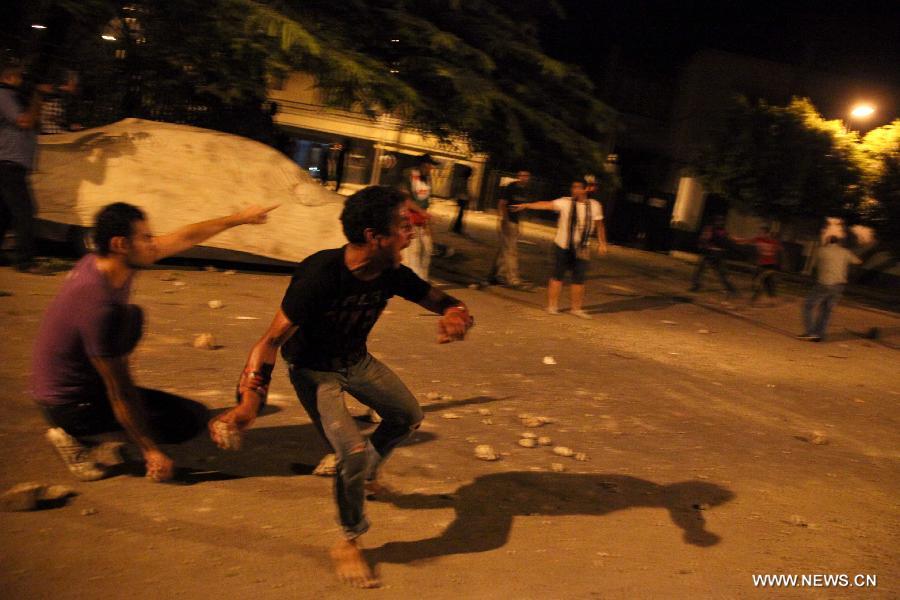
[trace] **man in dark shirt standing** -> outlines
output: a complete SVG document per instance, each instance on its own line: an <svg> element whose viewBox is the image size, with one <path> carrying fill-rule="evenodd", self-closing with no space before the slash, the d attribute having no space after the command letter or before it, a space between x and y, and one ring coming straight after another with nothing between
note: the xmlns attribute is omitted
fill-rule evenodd
<svg viewBox="0 0 900 600"><path fill-rule="evenodd" d="M463 339L473 322L464 303L434 288L401 263L403 250L409 245L412 231L403 193L387 187L371 186L347 198L340 220L349 242L345 247L318 252L299 264L270 328L253 348L238 384L239 405L210 422L210 436L223 449L238 449L244 431L250 426L263 406L279 346L287 363L292 384L315 426L331 445L337 457L335 496L344 537L331 551L339 577L358 588L379 586L356 541L370 527L363 511L366 491L377 493L384 490L376 482L377 470L392 450L418 427L424 416L414 396L389 368L367 353L366 338L392 296L400 296L442 316L439 322L439 343ZM348 392L378 413L383 420L368 440L364 439L343 402L343 392Z"/></svg>
<svg viewBox="0 0 900 600"><path fill-rule="evenodd" d="M515 287L521 286L522 282L519 275L518 256L518 242L520 233L519 214L509 208L529 202L530 190L529 191L530 171L522 170L517 173L517 179L503 188L498 202L499 224L499 247L488 278L488 283L492 284L501 283Z"/></svg>
<svg viewBox="0 0 900 600"><path fill-rule="evenodd" d="M14 261L16 269L25 272L41 272L33 263L34 253L34 224L35 208L28 180L29 172L33 169L36 150L36 130L38 126L37 112L40 108L39 95L31 108L24 106L19 96L19 90L23 82L23 68L19 63L10 60L0 65L0 245L8 228L12 223L16 236L17 249Z"/></svg>
<svg viewBox="0 0 900 600"><path fill-rule="evenodd" d="M707 266L712 266L716 271L723 285L730 296L737 296L737 291L727 276L727 269L724 261L727 253L734 243L725 226L725 218L720 215L714 218L712 225L706 226L701 234L698 245L701 251L701 256L692 278L691 292L700 291L703 272Z"/></svg>

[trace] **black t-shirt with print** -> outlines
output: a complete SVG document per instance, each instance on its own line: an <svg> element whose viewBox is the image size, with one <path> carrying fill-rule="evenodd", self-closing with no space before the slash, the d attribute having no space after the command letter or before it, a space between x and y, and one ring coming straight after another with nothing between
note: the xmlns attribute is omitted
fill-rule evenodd
<svg viewBox="0 0 900 600"><path fill-rule="evenodd" d="M294 365L319 370L332 370L349 367L366 356L366 339L391 297L396 295L413 302L420 302L430 290L430 285L414 274L412 270L403 265L385 271L374 280L364 281L353 275L344 262L344 247L317 252L299 263L280 306L287 317L299 329L283 347L282 353L286 361Z"/></svg>
<svg viewBox="0 0 900 600"><path fill-rule="evenodd" d="M529 202L529 191L527 187L515 181L502 188L501 198L507 200L508 207ZM518 223L520 215L514 212L509 212L509 221L513 223Z"/></svg>

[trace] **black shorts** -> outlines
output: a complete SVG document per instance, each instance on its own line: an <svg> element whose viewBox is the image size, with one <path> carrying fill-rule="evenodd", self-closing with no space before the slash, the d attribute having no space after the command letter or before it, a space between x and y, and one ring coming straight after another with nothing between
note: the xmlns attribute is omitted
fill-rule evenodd
<svg viewBox="0 0 900 600"><path fill-rule="evenodd" d="M156 443L173 444L184 442L196 436L204 426L209 417L205 406L195 401L161 391L144 388L138 388L147 420L147 429L150 436ZM89 436L123 429L115 417L112 407L105 393L103 391L81 401L58 405L41 405L45 417L52 426L60 427L74 437Z"/></svg>
<svg viewBox="0 0 900 600"><path fill-rule="evenodd" d="M563 249L554 243L555 257L555 264L552 276L553 279L561 281L563 280L567 271L572 271L572 283L579 285L584 283L589 261L585 259L578 258L575 251L571 249Z"/></svg>

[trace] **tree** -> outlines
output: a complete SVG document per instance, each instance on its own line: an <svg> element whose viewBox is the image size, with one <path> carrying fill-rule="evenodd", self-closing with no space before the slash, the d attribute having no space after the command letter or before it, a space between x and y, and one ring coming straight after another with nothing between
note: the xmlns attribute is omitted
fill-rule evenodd
<svg viewBox="0 0 900 600"><path fill-rule="evenodd" d="M866 194L860 206L860 215L863 221L875 229L883 243L894 251L895 255L900 254L900 120L896 120L890 124L871 131L863 137L861 152L865 166Z"/></svg>
<svg viewBox="0 0 900 600"><path fill-rule="evenodd" d="M608 135L614 126L615 114L593 96L593 86L582 71L549 58L541 50L536 33L540 20L559 17L555 4L531 0L346 0L338 3L331 0L136 0L126 3L109 0L44 0L35 10L64 12L73 17L68 34L58 41L55 51L95 77L87 82L97 106L117 104L127 114L166 118L168 106L193 107L195 113L210 115L258 105L264 101L268 82L294 69L312 73L328 104L376 115L390 113L414 127L443 139L462 134L476 150L488 152L500 167L522 166L564 178L589 172L602 173ZM118 30L117 41L103 47L97 35L101 29Z"/></svg>
<svg viewBox="0 0 900 600"><path fill-rule="evenodd" d="M845 130L839 121L826 121L818 113L809 100L796 98L786 107L771 106L762 101L752 104L740 97L730 110L723 126L717 131L708 147L694 163L695 170L708 188L721 194L745 210L764 218L787 221L828 216L847 216L855 213L863 193L863 170L859 160L858 136Z"/></svg>

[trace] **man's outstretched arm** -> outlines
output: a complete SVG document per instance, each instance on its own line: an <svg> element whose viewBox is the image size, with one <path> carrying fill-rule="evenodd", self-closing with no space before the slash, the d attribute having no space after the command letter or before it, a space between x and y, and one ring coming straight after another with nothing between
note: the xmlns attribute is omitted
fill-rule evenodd
<svg viewBox="0 0 900 600"><path fill-rule="evenodd" d="M174 463L166 454L161 451L149 434L145 412L141 403L140 395L130 375L127 356L110 358L90 357L91 361L104 382L109 400L115 417L130 437L138 446L146 462L146 476L155 481L165 481L173 477Z"/></svg>
<svg viewBox="0 0 900 600"><path fill-rule="evenodd" d="M223 449L239 449L242 433L253 423L265 401L271 376L277 357L278 350L299 328L291 322L280 308L268 329L252 349L238 383L238 406L219 415L209 422L209 431L214 442Z"/></svg>
<svg viewBox="0 0 900 600"><path fill-rule="evenodd" d="M446 343L456 340L463 340L467 332L474 324L474 319L470 314L466 305L461 301L433 287L418 304L429 311L442 315L439 325L438 343Z"/></svg>
<svg viewBox="0 0 900 600"><path fill-rule="evenodd" d="M254 205L234 214L185 226L173 232L156 237L155 242L157 250L155 262L184 251L230 228L246 224L261 224L266 222L268 213L278 206L261 207Z"/></svg>

